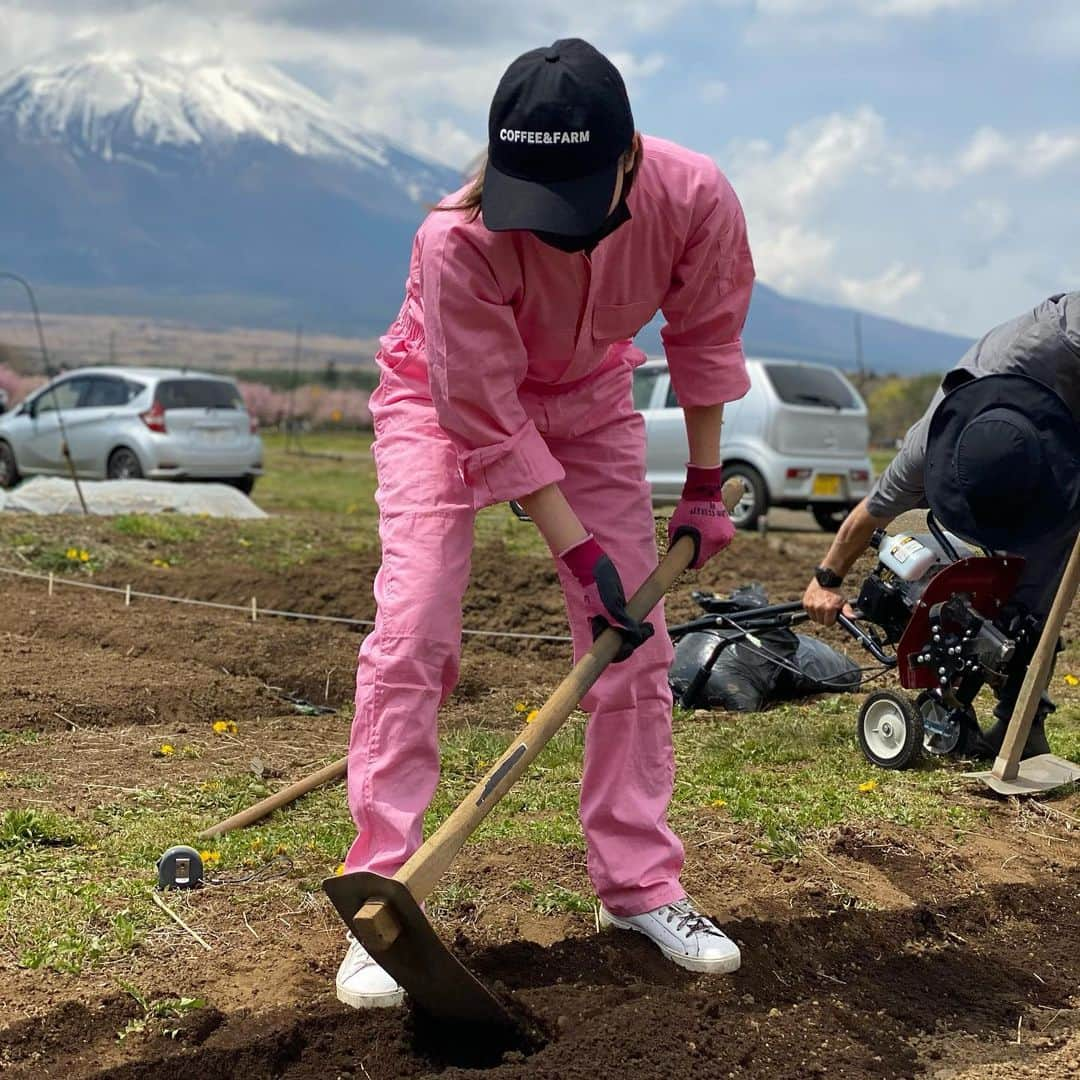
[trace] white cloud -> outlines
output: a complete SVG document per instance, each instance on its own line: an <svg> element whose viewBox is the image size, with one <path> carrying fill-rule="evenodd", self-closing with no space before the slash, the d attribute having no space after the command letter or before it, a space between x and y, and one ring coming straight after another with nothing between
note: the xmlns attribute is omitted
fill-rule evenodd
<svg viewBox="0 0 1080 1080"><path fill-rule="evenodd" d="M842 276L838 283L840 294L850 305L888 312L899 311L900 303L920 288L925 277L922 271L897 262L891 264L876 277L864 279Z"/></svg>
<svg viewBox="0 0 1080 1080"><path fill-rule="evenodd" d="M732 174L739 178L742 187L752 192L759 209L768 214L793 217L812 207L816 201L856 171L876 168L885 149L883 120L871 107L864 106L847 113L835 113L792 128L788 133L783 148L776 149L766 140L754 140L733 144L730 157Z"/></svg>
<svg viewBox="0 0 1080 1080"><path fill-rule="evenodd" d="M792 128L779 148L761 139L734 144L725 159L729 164L729 175L745 207L756 266L762 279L783 290L827 297L843 296L844 283L835 266L837 240L829 226L828 203L847 185L878 172L887 151L883 119L872 109L864 106L848 113L835 113ZM888 296L891 303L902 286L911 291L910 281L886 270L873 280L875 298ZM850 278L852 289L858 284Z"/></svg>
<svg viewBox="0 0 1080 1080"><path fill-rule="evenodd" d="M990 198L980 198L970 205L964 215L965 222L971 226L979 238L985 241L992 242L999 240L1008 232L1013 223L1013 214L1007 203L1000 199Z"/></svg>
<svg viewBox="0 0 1080 1080"><path fill-rule="evenodd" d="M926 158L914 163L904 162L903 168L896 171L896 182L901 183L904 176L908 176L914 185L924 190L947 190L956 187L969 178L990 172L1006 172L1023 177L1038 178L1080 160L1080 129L1055 131L1039 131L1029 134L1009 136L992 127L986 126L977 130L955 154L944 159Z"/></svg>
<svg viewBox="0 0 1080 1080"><path fill-rule="evenodd" d="M729 88L728 84L721 80L712 79L705 82L699 87L699 96L701 100L707 104L718 104L724 101L727 97L729 93Z"/></svg>
<svg viewBox="0 0 1080 1080"><path fill-rule="evenodd" d="M1013 2L1013 0L756 0L756 9L765 15L818 15L863 14L878 17L924 18L950 11L984 11L988 8Z"/></svg>

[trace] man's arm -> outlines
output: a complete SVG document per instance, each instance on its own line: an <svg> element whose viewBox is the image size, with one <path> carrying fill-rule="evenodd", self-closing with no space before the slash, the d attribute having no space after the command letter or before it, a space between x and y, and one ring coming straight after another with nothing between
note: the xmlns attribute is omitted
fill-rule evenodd
<svg viewBox="0 0 1080 1080"><path fill-rule="evenodd" d="M875 517L867 507L868 499L864 499L852 511L841 525L828 552L820 564L844 578L867 547L875 530L887 526L893 517ZM825 625L832 625L845 607L845 597L839 588L824 588L812 577L803 597L803 605L813 621Z"/></svg>
<svg viewBox="0 0 1080 1080"><path fill-rule="evenodd" d="M844 577L867 547L875 529L884 528L900 514L925 505L925 464L927 437L931 418L943 396L943 391L939 389L921 418L910 428L898 453L876 482L870 494L855 507L843 523L821 565ZM804 594L803 603L812 620L830 626L845 607L845 599L839 588L825 588L812 578Z"/></svg>

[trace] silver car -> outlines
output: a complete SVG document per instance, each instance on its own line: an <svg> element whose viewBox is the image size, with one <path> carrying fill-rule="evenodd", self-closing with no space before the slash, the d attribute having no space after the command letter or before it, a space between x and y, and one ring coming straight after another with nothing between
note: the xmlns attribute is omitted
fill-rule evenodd
<svg viewBox="0 0 1080 1080"><path fill-rule="evenodd" d="M0 416L0 487L11 488L27 475L69 475L62 452L61 418L77 475L87 479L222 480L249 494L262 470L263 450L254 418L248 414L236 382L216 375L168 369L104 367L80 369L60 376L29 397L15 410Z"/></svg>
<svg viewBox="0 0 1080 1080"><path fill-rule="evenodd" d="M725 476L740 476L747 489L731 517L740 528L753 528L772 505L810 510L821 527L834 532L851 508L868 493L871 478L867 408L856 390L839 369L824 365L774 359L749 359L746 363L752 387L742 399L726 406L722 440ZM677 502L684 481L688 450L684 423L665 361L651 360L635 370L634 405L644 416L647 432L647 473L655 502Z"/></svg>

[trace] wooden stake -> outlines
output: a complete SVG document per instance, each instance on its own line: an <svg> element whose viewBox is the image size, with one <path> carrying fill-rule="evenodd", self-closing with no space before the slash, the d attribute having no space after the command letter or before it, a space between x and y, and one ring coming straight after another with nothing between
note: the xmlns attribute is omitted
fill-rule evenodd
<svg viewBox="0 0 1080 1080"><path fill-rule="evenodd" d="M251 619L253 622L257 620L257 600L254 595L251 599Z"/></svg>
<svg viewBox="0 0 1080 1080"><path fill-rule="evenodd" d="M54 593L54 573L50 571L48 577L48 594L51 598Z"/></svg>
<svg viewBox="0 0 1080 1080"><path fill-rule="evenodd" d="M131 585L127 584L125 588L125 607L131 607Z"/></svg>
<svg viewBox="0 0 1080 1080"><path fill-rule="evenodd" d="M1080 579L1080 535L1078 535L1033 657L1030 663L1000 751L991 771L993 776L1006 781L1015 780L1018 774L1020 758L1027 740L1040 699L1047 685L1061 629L1075 597Z"/></svg>

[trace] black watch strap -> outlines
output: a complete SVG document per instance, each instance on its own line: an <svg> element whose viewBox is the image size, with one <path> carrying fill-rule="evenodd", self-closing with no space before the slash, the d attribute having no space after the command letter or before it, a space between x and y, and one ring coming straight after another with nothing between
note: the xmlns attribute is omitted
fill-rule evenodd
<svg viewBox="0 0 1080 1080"><path fill-rule="evenodd" d="M815 568L814 575L818 584L824 588L829 589L839 588L843 582L843 576L828 568L820 565Z"/></svg>

